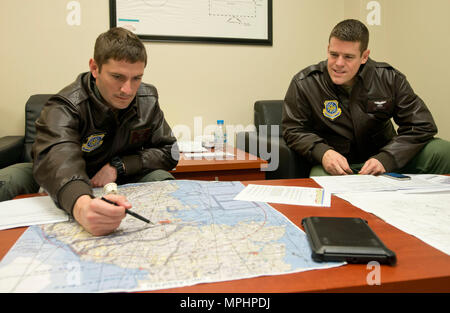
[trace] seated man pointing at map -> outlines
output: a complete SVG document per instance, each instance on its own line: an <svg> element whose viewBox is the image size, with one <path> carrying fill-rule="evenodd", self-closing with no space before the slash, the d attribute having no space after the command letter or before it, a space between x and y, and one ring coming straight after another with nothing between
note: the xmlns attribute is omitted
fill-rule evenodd
<svg viewBox="0 0 450 313"><path fill-rule="evenodd" d="M174 179L168 171L177 166L178 152L176 141L159 105L157 91L154 86L141 82L147 62L147 57L145 47L136 35L124 28L113 28L98 37L95 44L94 58L89 61L90 72L80 74L74 82L49 99L36 123L36 138L33 148L33 173L35 181L48 192L58 206L68 212L88 231L94 235L105 235L116 229L125 215L125 210L132 206L123 195L106 195L107 199L116 203L115 205L94 197L92 187L101 187L114 181L119 184Z"/></svg>

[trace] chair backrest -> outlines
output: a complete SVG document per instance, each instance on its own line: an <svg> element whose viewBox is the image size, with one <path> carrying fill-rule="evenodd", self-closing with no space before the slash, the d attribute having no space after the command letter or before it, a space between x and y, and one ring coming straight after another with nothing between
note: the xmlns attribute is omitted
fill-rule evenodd
<svg viewBox="0 0 450 313"><path fill-rule="evenodd" d="M32 160L31 153L32 145L34 142L36 133L35 122L40 115L41 111L45 104L53 94L37 94L31 96L26 103L25 114L25 127L24 150L24 156L23 158L24 162L31 162Z"/></svg>
<svg viewBox="0 0 450 313"><path fill-rule="evenodd" d="M267 125L267 133L270 137L271 131L271 125L279 126L279 136L282 136L281 131L282 109L284 100L260 100L255 102L254 107L254 123L257 129L258 134L260 131L265 132L265 128L260 128L260 126Z"/></svg>

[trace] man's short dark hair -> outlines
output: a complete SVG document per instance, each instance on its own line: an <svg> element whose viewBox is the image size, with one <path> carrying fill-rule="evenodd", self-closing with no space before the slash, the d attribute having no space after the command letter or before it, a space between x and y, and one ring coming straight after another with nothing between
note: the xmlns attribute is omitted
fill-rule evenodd
<svg viewBox="0 0 450 313"><path fill-rule="evenodd" d="M329 40L330 41L332 37L336 38L343 41L360 42L360 50L361 54L367 50L369 41L369 32L367 28L363 23L358 20L352 19L347 19L337 24L333 29L330 35Z"/></svg>
<svg viewBox="0 0 450 313"><path fill-rule="evenodd" d="M131 63L142 62L147 63L147 57L146 50L143 44L137 36L129 30L119 27L115 27L99 35L95 43L94 52L94 59L98 66L100 71L103 64L107 63L109 59L120 61L124 60Z"/></svg>

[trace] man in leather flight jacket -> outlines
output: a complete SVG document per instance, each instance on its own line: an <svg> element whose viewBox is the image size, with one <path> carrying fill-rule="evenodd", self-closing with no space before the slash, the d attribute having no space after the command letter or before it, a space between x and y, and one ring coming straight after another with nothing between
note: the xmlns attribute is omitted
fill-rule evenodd
<svg viewBox="0 0 450 313"><path fill-rule="evenodd" d="M98 37L95 45L94 58L89 61L90 72L80 74L75 82L65 88L48 101L36 123L36 138L33 147L34 164L33 169L34 178L49 194L58 206L70 213L85 229L95 235L105 235L117 228L125 215L125 210L132 207L124 196L112 195L105 196L118 205L113 205L93 196L92 187L100 187L112 182L123 183L170 179L174 178L168 171L175 167L178 161L178 152L176 141L159 105L156 87L141 82L147 60L145 48L136 35L122 28L113 28Z"/></svg>
<svg viewBox="0 0 450 313"><path fill-rule="evenodd" d="M328 60L308 67L294 76L286 94L283 110L283 135L288 145L313 165L321 164L312 168L311 175L343 175L353 173L352 167L358 167L359 173L376 175L394 171L409 173L450 173L450 142L432 138L437 132L437 128L430 112L423 101L414 93L404 75L386 63L375 62L369 58L368 41L368 30L359 20L346 20L336 25L329 37ZM397 123L399 129L394 129L391 118Z"/></svg>

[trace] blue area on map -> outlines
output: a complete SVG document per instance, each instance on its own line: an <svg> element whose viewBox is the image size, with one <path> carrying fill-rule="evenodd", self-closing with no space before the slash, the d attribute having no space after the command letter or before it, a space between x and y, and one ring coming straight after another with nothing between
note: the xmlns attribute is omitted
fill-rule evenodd
<svg viewBox="0 0 450 313"><path fill-rule="evenodd" d="M259 222L264 221L265 217L263 209L259 205L254 202L242 201L236 201L232 199L245 187L239 182L221 182L219 183L194 181L178 181L177 183L180 187L177 191L173 192L172 196L180 200L186 206L191 209L180 210L174 214L176 218L180 218L184 222L194 222L197 227L214 224L221 224L234 226L240 222ZM168 212L174 213L168 208Z"/></svg>
<svg viewBox="0 0 450 313"><path fill-rule="evenodd" d="M103 290L130 290L138 287L138 280L148 277L148 272L144 270L129 269L120 267L112 264L87 261L83 261L80 256L73 252L68 245L46 235L39 226L32 226L20 237L20 256L34 259L36 264L42 263L43 270L49 271L51 280L46 288L41 289L40 292L97 292ZM14 253L8 253L2 261L1 265L5 266L15 261L14 246L10 251ZM39 275L39 268L27 270L35 270L35 275Z"/></svg>

